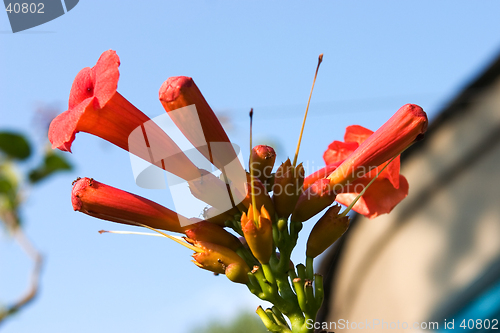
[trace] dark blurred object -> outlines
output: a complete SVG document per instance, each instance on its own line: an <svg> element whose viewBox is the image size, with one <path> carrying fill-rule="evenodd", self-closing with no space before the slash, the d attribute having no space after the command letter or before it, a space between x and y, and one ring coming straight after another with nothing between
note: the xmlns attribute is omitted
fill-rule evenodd
<svg viewBox="0 0 500 333"><path fill-rule="evenodd" d="M454 321L455 329L463 331L462 320L488 320L498 319L500 312L500 174L498 166L500 162L500 56L481 75L461 91L433 121L423 140L414 145L402 155L402 174L406 176L410 185L410 194L391 214L379 217L371 222L358 215L348 233L323 257L322 268L325 278L325 303L319 321L334 322L343 319L353 322L370 322L375 319L389 323L407 322L411 329L414 322L423 323L438 322L438 331L444 330L444 320ZM473 327L467 326L468 333L482 331L475 321ZM377 326L373 332L384 332L388 327ZM347 331L336 328L337 333Z"/></svg>

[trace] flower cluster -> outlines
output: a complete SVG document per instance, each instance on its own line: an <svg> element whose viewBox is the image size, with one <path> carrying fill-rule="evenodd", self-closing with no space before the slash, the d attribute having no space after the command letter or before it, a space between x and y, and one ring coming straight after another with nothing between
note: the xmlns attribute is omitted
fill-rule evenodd
<svg viewBox="0 0 500 333"><path fill-rule="evenodd" d="M323 157L326 164L324 168L306 177L302 164L295 165L289 159L275 167L276 155L272 147L260 145L252 148L249 169L241 181L243 190L232 203L232 207L225 209L218 205L217 198L238 188L226 166L237 159L237 155L215 114L192 79L188 77L171 77L160 87L160 102L181 132L206 159L222 172L221 178L197 167L169 136L117 91L119 58L114 51L105 51L94 67L80 70L71 89L68 109L53 120L48 134L53 147L69 152L77 132L84 132L98 136L187 181L192 194L208 204L203 220L184 217L167 208L149 200L88 178L76 179L72 192L72 203L75 210L101 219L153 229L193 250L193 262L199 267L218 274L225 274L231 281L247 285L250 291L260 298L271 302L275 306L266 310L259 307L257 312L269 330L276 332L309 332L305 324L306 319L315 317L323 298L322 276L313 273L313 260L337 240L348 228L350 220L335 201L346 206L355 203L351 209L370 217L390 212L408 193L408 182L399 172L399 154L416 140L420 139L427 126L427 116L419 106L411 104L403 105L376 133L357 125L348 127L343 142L335 141L330 144ZM317 220L307 241L306 264L295 265L289 260L303 223L313 218L326 209L324 215ZM152 146L161 147L163 154L160 158L152 158ZM197 108L196 118L183 109L193 105ZM157 229L183 234L183 239L175 238ZM145 136L140 139L131 139L136 129ZM224 143L223 149L215 149L213 143ZM238 164L235 169L244 167Z"/></svg>

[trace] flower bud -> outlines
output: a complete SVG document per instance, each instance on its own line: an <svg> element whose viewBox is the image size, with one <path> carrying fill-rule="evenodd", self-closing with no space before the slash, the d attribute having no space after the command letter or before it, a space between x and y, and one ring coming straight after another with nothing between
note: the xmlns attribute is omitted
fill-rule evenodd
<svg viewBox="0 0 500 333"><path fill-rule="evenodd" d="M194 262L198 267L220 274L224 274L228 273L227 276L231 281L238 283L246 284L248 281L247 273L250 272L250 269L244 260L232 250L226 247L212 243L187 239L188 242L201 249L203 251L193 254Z"/></svg>
<svg viewBox="0 0 500 333"><path fill-rule="evenodd" d="M292 222L304 222L320 212L334 202L336 196L334 192L330 190L329 183L330 185L329 179L320 179L315 182L305 191L300 195L292 215Z"/></svg>
<svg viewBox="0 0 500 333"><path fill-rule="evenodd" d="M299 197L301 188L304 181L304 170L302 164L297 165L296 167L292 166L290 160L288 159L279 166L275 174L273 189L273 201L278 217L287 219L293 211Z"/></svg>
<svg viewBox="0 0 500 333"><path fill-rule="evenodd" d="M261 208L260 215L258 211L254 211L252 205L249 206L248 215L243 213L241 220L242 230L247 243L254 256L263 264L267 264L269 261L273 251L272 223L269 214L263 205ZM253 215L257 212L257 216Z"/></svg>
<svg viewBox="0 0 500 333"><path fill-rule="evenodd" d="M347 216L339 217L340 205L335 205L337 206L330 207L322 217L318 221L313 228L309 236L307 243L306 255L309 257L314 258L322 253L331 245L345 233L349 226L349 219Z"/></svg>
<svg viewBox="0 0 500 333"><path fill-rule="evenodd" d="M264 185L268 184L270 180L272 172L276 157L276 153L272 147L264 145L258 145L253 148L251 154L250 160L252 164L250 168L249 168L252 172L254 177L258 178Z"/></svg>
<svg viewBox="0 0 500 333"><path fill-rule="evenodd" d="M253 193L255 197L255 203L256 207L260 207L264 206L269 215L273 219L275 215L275 210L274 205L272 200L267 193L266 189L262 183L259 179L253 178L253 187L254 185ZM244 207L243 211L247 210L252 203L252 189L250 186L250 177L248 177L248 183L246 184L247 188L246 195L240 206Z"/></svg>
<svg viewBox="0 0 500 333"><path fill-rule="evenodd" d="M223 246L235 251L242 246L241 242L233 235L221 227L215 224L206 221L202 221L193 225L190 229L185 231L185 234L191 239L197 241L209 242L215 244Z"/></svg>

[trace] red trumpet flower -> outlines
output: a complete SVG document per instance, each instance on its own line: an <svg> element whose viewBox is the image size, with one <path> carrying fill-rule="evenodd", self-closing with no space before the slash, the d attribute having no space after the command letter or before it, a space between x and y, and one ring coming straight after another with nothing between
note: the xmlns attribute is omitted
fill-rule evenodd
<svg viewBox="0 0 500 333"><path fill-rule="evenodd" d="M349 155L341 165L332 172L328 178L332 187L345 185L351 181L361 177L366 173L379 166L383 163L398 155L426 131L427 125L427 116L420 106L412 104L407 104L402 107L383 125L374 133L366 138L367 135L366 129L360 130L359 126L352 134L347 134L347 142L356 142L360 141L365 137L366 139L362 143L353 153ZM339 151L337 155L342 157L343 153ZM397 179L393 179L392 182L397 182Z"/></svg>
<svg viewBox="0 0 500 333"><path fill-rule="evenodd" d="M53 148L71 152L71 147L77 132L84 132L95 135L120 147L187 180L199 177L199 173L197 168L171 139L143 113L116 91L119 77L118 69L120 62L116 52L110 50L103 53L94 67L82 69L77 75L73 83L70 94L68 110L59 115L51 122L49 130L49 138ZM153 151L149 147L161 147L161 153ZM168 157L168 161L162 160Z"/></svg>
<svg viewBox="0 0 500 333"><path fill-rule="evenodd" d="M186 230L193 227L193 225L181 226L179 215L175 212L154 202L147 199L88 178L80 178L75 181L73 187L71 200L75 211L79 211L94 217L110 221L136 226L140 223L156 229L160 229L175 232L182 233ZM180 218L188 220L184 216Z"/></svg>
<svg viewBox="0 0 500 333"><path fill-rule="evenodd" d="M408 183L405 177L399 174L400 164L399 154L425 132L427 127L427 115L418 105L408 104L401 108L381 127L375 133L358 125L347 127L344 142L335 141L330 144L323 157L327 166L306 178L305 184L309 185L329 172L330 185L337 194L336 201L345 205L349 205L371 180L376 177L380 169L384 167L389 159L397 156L378 177L352 209L368 217L373 218L381 214L388 213L408 194Z"/></svg>
<svg viewBox="0 0 500 333"><path fill-rule="evenodd" d="M237 158L236 153L227 135L217 117L194 82L192 78L183 76L172 77L165 81L161 87L159 93L161 103L175 124L189 141L211 162L219 169L221 170ZM196 106L195 109L187 108L192 105Z"/></svg>

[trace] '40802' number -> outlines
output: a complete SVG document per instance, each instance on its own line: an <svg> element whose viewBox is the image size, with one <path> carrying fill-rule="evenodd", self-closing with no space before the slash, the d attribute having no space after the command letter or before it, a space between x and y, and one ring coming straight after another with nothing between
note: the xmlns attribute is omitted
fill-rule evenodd
<svg viewBox="0 0 500 333"><path fill-rule="evenodd" d="M464 329L474 329L479 330L484 329L488 330L489 329L498 330L498 319L492 319L491 321L488 319L483 320L479 319L475 320L471 319L467 320L465 319L461 322L460 327Z"/></svg>
<svg viewBox="0 0 500 333"><path fill-rule="evenodd" d="M13 12L17 14L18 13L44 13L43 8L44 10L44 3L37 3L39 4L33 3L13 3L15 4L9 3L7 7L6 6L6 10L9 14Z"/></svg>

